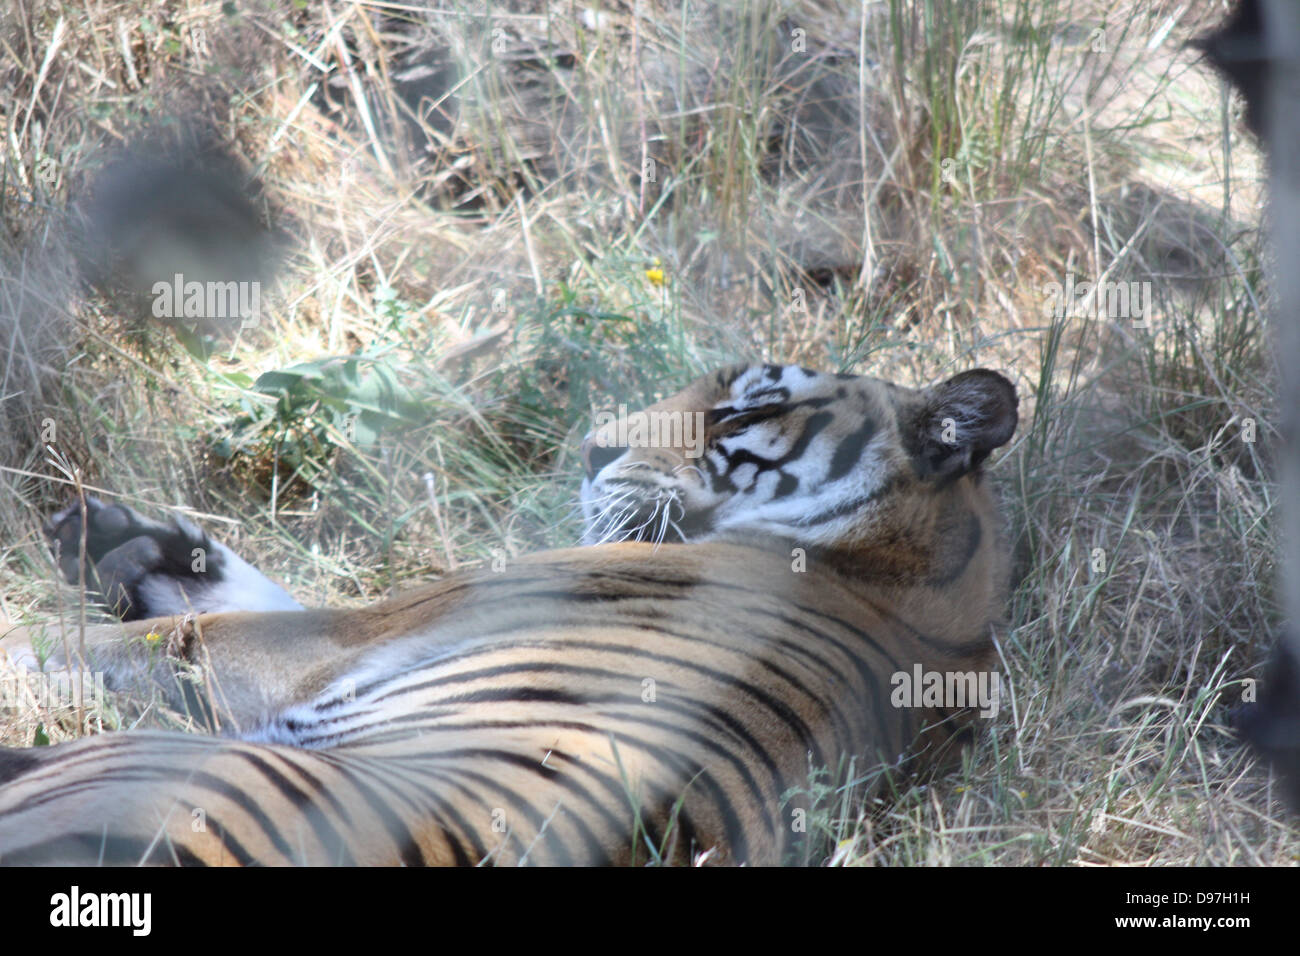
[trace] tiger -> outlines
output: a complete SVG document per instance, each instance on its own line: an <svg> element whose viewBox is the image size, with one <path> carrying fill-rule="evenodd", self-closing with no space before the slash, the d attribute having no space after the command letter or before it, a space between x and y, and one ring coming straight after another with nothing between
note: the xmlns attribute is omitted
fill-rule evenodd
<svg viewBox="0 0 1300 956"><path fill-rule="evenodd" d="M695 422L699 428L663 428L652 442L627 420L602 422L581 442L583 543L455 572L367 607L309 609L188 520L153 521L124 506L88 498L57 513L47 528L69 582L84 581L123 620L86 629L84 662L116 688L147 688L176 710L201 715L210 733L156 730L105 732L42 748L0 749L0 862L7 864L202 865L629 865L658 862L764 866L795 862L807 850L808 774L851 756L857 768L910 769L967 736L975 716L950 700L898 703L892 689L897 674L983 672L995 664L995 629L1006 601L1009 547L985 460L1013 437L1019 416L1016 389L1002 374L981 367L923 388L791 365L741 364L714 371L640 413L643 421ZM16 660L33 654L36 637L24 631L0 642Z"/></svg>

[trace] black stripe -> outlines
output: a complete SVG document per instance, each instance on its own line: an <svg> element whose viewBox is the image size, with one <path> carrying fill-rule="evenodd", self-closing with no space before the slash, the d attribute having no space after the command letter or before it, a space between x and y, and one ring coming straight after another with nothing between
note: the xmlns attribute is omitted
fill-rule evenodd
<svg viewBox="0 0 1300 956"><path fill-rule="evenodd" d="M355 770L342 758L328 761L341 774L347 777L350 784L360 795L382 824L392 840L400 861L407 866L425 866L426 862L415 838L406 824L385 799L363 780L360 773ZM382 777L382 770L378 774L372 769L370 774L371 778ZM440 827L445 836L446 827Z"/></svg>
<svg viewBox="0 0 1300 956"><path fill-rule="evenodd" d="M27 751L3 746L0 750L0 783L6 783L13 780L38 764L38 759Z"/></svg>
<svg viewBox="0 0 1300 956"><path fill-rule="evenodd" d="M348 850L344 838L329 822L309 795L257 753L248 751L239 751L238 755L256 769L294 808L310 826L319 845L328 852L335 849L339 855L339 865L353 866L357 863ZM345 811L339 814L345 824L350 823Z"/></svg>
<svg viewBox="0 0 1300 956"><path fill-rule="evenodd" d="M592 777L617 803L627 800L627 793L613 776L600 771L589 762L585 762L567 753L552 753L552 757L568 766L572 771ZM660 853L664 847L665 835L660 832L657 815L647 817L642 806L635 808L638 812L634 816L635 825L639 826L644 838ZM643 778L641 785L649 792L649 798L659 804L665 797L666 791L652 780ZM633 862L636 852L635 833L629 829L628 836L631 855L628 862ZM595 728L587 728L592 732L600 732ZM527 722L520 722L522 727Z"/></svg>
<svg viewBox="0 0 1300 956"><path fill-rule="evenodd" d="M214 821L209 817L210 830L214 833L224 851L232 857L238 865L245 867L260 865L264 862L256 859L243 845L234 834L230 832L218 821Z"/></svg>
<svg viewBox="0 0 1300 956"><path fill-rule="evenodd" d="M842 439L834 452L826 480L833 481L842 477L859 462L876 430L876 423L869 417L864 417L862 425L859 429Z"/></svg>
<svg viewBox="0 0 1300 956"><path fill-rule="evenodd" d="M785 472L781 472L781 477L770 501L780 500L792 494L799 488L800 482L799 478L791 474Z"/></svg>
<svg viewBox="0 0 1300 956"><path fill-rule="evenodd" d="M235 804L262 832L280 854L288 861L292 862L294 858L292 849L274 822L261 807L260 803L235 783L226 781L205 771L187 772L180 782L187 786L193 784L206 789ZM170 768L162 768L164 776L170 776L174 779L175 771Z"/></svg>
<svg viewBox="0 0 1300 956"><path fill-rule="evenodd" d="M430 791L414 781L399 762L388 760L382 772L387 779L400 779L416 788L423 803L417 802L390 784L389 791L392 796L406 805L415 814L423 818L422 825L436 827L445 844L451 849L455 866L468 867L477 865L489 852L487 846L479 840L477 831L448 800L442 800L442 794ZM446 773L434 772L428 774L441 782L445 789L455 790L467 799L477 799L477 795ZM446 823L448 819L455 825L455 831ZM468 851L462 841L468 842Z"/></svg>
<svg viewBox="0 0 1300 956"><path fill-rule="evenodd" d="M471 780L500 794L502 799L482 800L483 805L489 807L494 803L510 804L510 812L516 812L533 827L536 835L541 833L546 820L540 811L533 808L527 798L508 786L471 768L455 765L442 768L449 774ZM566 866L576 865L564 841L550 840L546 845L556 856L555 865ZM517 859L523 859L530 851L530 846L511 824L507 831L512 841L518 845Z"/></svg>
<svg viewBox="0 0 1300 956"><path fill-rule="evenodd" d="M792 526L803 528L812 527L834 519L857 513L874 501L893 491L895 484L894 479L889 479L869 493L840 503L809 516L803 516L789 522Z"/></svg>
<svg viewBox="0 0 1300 956"><path fill-rule="evenodd" d="M458 866L476 866L492 851L479 839L478 830L453 805L441 799L445 790L450 789L461 795L468 802L482 804L486 802L481 794L469 788L445 770L420 764L418 760L427 759L428 754L402 754L399 760L387 757L369 758L353 753L348 754L349 760L373 774L382 773L387 781L400 781L418 793L421 799L434 806L435 812L424 804L415 802L390 784L389 788L394 797L408 806L415 814L432 814L434 823L441 828L443 837L451 847ZM437 813L445 814L453 822L463 838L468 841L471 857ZM443 793L428 789L427 779L433 779L443 785Z"/></svg>
<svg viewBox="0 0 1300 956"><path fill-rule="evenodd" d="M491 748L462 748L441 753L450 756L480 757L506 763L530 772L570 793L592 807L605 821L616 835L625 842L630 838L630 827L627 821L620 820L576 781L564 776L553 768L542 764L540 760L510 750ZM573 814L569 822L577 829L589 851L589 860L597 860L599 865L609 865L611 861L607 850L580 814Z"/></svg>
<svg viewBox="0 0 1300 956"><path fill-rule="evenodd" d="M926 584L936 587L952 585L964 572L976 555L982 540L982 526L979 516L973 512L969 512L967 521L966 536L962 550L955 560L950 559L946 566L926 579Z"/></svg>

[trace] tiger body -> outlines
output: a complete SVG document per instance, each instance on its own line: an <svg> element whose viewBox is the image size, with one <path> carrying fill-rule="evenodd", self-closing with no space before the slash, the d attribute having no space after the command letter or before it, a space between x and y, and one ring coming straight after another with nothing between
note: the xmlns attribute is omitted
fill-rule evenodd
<svg viewBox="0 0 1300 956"><path fill-rule="evenodd" d="M589 437L584 502L592 546L548 552L456 575L363 609L231 611L133 621L93 632L87 656L119 685L151 684L175 707L198 707L219 735L140 732L106 734L50 748L0 751L0 862L275 864L602 864L691 859L760 865L790 862L802 836L793 824L810 771L853 755L859 767L895 765L905 753L941 747L961 722L950 710L893 706L890 677L904 671L983 671L994 664L990 627L1004 600L1006 565L996 508L978 465L1015 428L1015 392L994 372L967 373L931 390L902 389L876 380L758 365L722 370L649 411L703 412L707 422L703 454L693 459L681 448L613 448Z"/></svg>

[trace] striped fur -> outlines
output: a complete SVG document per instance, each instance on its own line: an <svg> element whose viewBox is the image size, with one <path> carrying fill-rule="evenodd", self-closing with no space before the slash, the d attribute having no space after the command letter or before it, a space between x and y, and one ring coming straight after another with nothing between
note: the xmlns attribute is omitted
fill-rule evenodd
<svg viewBox="0 0 1300 956"><path fill-rule="evenodd" d="M1001 376L980 370L918 392L876 380L773 366L745 366L710 374L652 411L703 412L708 425L698 459L681 448L611 447L599 431L586 441L583 496L592 546L528 556L499 571L476 569L362 609L234 612L132 622L92 635L92 662L120 684L153 683L174 706L200 706L221 733L211 736L153 732L114 733L32 751L0 751L0 862L275 864L606 864L665 859L758 864L789 862L800 849L796 796L814 766L835 766L844 754L870 764L895 764L929 724L923 747L935 748L960 724L949 713L891 706L890 674L911 669L976 671L991 666L990 624L1004 599L1005 563L995 508L979 465L1015 428L1015 393Z"/></svg>

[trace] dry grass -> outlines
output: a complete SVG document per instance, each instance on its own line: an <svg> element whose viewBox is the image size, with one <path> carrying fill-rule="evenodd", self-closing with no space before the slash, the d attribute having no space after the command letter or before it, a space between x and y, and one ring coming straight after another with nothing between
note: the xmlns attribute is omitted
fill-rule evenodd
<svg viewBox="0 0 1300 956"><path fill-rule="evenodd" d="M1300 859L1300 835L1274 799L1268 779L1226 730L1226 712L1259 666L1278 618L1273 599L1272 368L1261 329L1260 161L1216 84L1180 45L1222 15L1220 3L993 0L932 6L901 0L870 4L865 24L853 3L613 4L547 15L551 5L519 1L507 13L470 4L243 4L235 16L215 2L73 4L24 0L0 24L2 211L0 246L0 519L10 531L0 550L0 610L12 621L51 619L72 607L43 554L38 523L68 495L51 453L138 507L199 513L235 548L312 603L362 602L460 565L574 541L575 445L595 402L652 400L721 361L761 358L870 373L913 385L977 363L1005 370L1021 387L1023 427L999 465L1019 579L999 643L1011 697L955 770L862 808L853 790L821 782L828 855L842 863L1279 864ZM293 236L259 326L192 336L133 312L129 293L77 285L78 210L116 151L143 139L158 156L235 155L249 210ZM1117 315L1053 316L1044 286L1068 275L1151 283L1146 328ZM32 706L0 713L0 742L21 747L135 719L136 702L79 715ZM148 257L181 241L160 228L109 233L104 243ZM132 219L150 222L146 198L133 194Z"/></svg>

